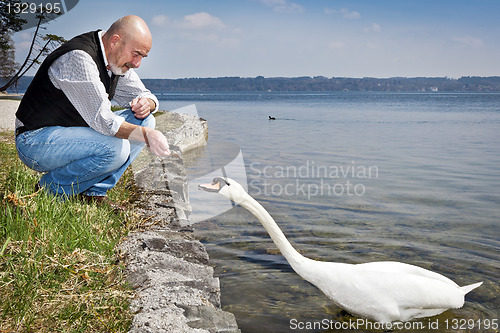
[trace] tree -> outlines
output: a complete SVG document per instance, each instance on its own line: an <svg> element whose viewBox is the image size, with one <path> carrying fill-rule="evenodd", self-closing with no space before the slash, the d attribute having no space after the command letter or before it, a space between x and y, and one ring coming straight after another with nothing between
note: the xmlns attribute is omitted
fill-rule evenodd
<svg viewBox="0 0 500 333"><path fill-rule="evenodd" d="M10 10L16 3L20 3L20 0L3 0L0 3L0 36L2 36L9 31L20 31L23 25L26 21L14 13ZM5 49L8 44L4 39L0 39L0 49Z"/></svg>
<svg viewBox="0 0 500 333"><path fill-rule="evenodd" d="M34 66L41 63L41 58L47 55L53 49L66 41L65 39L59 36L51 34L47 34L43 35L40 31L46 29L42 25L46 16L48 11L41 7L40 11L36 17L38 20L29 51L22 65L16 70L16 65L14 59L9 63L13 66L10 70L6 69L1 70L11 74L7 76L0 75L0 77L8 77L12 75L2 87L0 87L0 91L4 91L13 85L30 69ZM26 20L22 19L9 11L7 7L8 3L12 4L21 2L18 0L7 0L0 5L0 49L2 56L8 59L9 55L13 56L13 45L10 33L21 30ZM8 63L0 65L0 67L9 67Z"/></svg>
<svg viewBox="0 0 500 333"><path fill-rule="evenodd" d="M23 25L27 21L15 14L10 10L16 3L20 3L20 0L3 0L0 3L0 51L9 50L12 46L11 41L9 41L10 34L21 30Z"/></svg>
<svg viewBox="0 0 500 333"><path fill-rule="evenodd" d="M12 6L20 0L5 0L0 3L0 80L7 81L9 77L15 74L19 66L15 61L15 55L13 42L11 36L15 32L21 30L22 26L26 21L15 15L9 10L9 5Z"/></svg>
<svg viewBox="0 0 500 333"><path fill-rule="evenodd" d="M0 54L0 78L5 80L10 77L14 75L19 67L19 65L15 61L15 54L13 44L11 37L12 32L7 32L2 35L2 41L5 42L5 47L2 47Z"/></svg>

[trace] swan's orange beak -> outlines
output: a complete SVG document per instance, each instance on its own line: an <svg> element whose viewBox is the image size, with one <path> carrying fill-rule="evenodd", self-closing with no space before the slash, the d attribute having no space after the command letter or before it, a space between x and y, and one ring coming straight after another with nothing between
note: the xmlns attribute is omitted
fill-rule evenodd
<svg viewBox="0 0 500 333"><path fill-rule="evenodd" d="M214 182L207 184L201 184L197 187L200 189L204 190L208 192L219 192L220 188L221 190L221 185L219 181L214 181Z"/></svg>

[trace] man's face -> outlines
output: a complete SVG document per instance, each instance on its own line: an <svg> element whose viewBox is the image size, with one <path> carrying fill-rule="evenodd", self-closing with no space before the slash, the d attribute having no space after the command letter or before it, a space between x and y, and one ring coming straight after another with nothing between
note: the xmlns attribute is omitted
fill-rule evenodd
<svg viewBox="0 0 500 333"><path fill-rule="evenodd" d="M109 65L112 71L116 75L123 75L131 68L138 68L140 65L143 58L147 56L151 48L151 42L148 40L142 40L132 39L126 42L124 39L120 39L113 48L108 57Z"/></svg>

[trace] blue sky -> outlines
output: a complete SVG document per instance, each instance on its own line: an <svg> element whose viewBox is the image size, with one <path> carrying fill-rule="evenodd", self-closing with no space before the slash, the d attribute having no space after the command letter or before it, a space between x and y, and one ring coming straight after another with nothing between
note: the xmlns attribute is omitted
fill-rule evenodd
<svg viewBox="0 0 500 333"><path fill-rule="evenodd" d="M153 34L153 47L148 58L144 60L138 71L142 78L169 78L230 76L253 77L260 75L267 77L284 76L368 77L423 76L456 78L469 75L500 76L500 0L261 0L145 0L141 1L117 0L81 0L74 9L47 25L47 33L55 33L68 39L78 34L99 28L106 30L115 19L128 14L140 15L148 24ZM33 29L15 34L18 62L21 62Z"/></svg>

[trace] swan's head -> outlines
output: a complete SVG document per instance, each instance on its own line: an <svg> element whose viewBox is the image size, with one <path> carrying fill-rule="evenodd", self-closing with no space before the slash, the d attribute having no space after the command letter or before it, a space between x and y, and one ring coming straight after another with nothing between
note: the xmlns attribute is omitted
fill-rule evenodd
<svg viewBox="0 0 500 333"><path fill-rule="evenodd" d="M248 195L244 188L238 183L232 179L225 177L218 177L213 179L212 183L206 184L199 184L198 188L208 192L213 192L218 193L230 200L238 204L244 200L248 197Z"/></svg>

